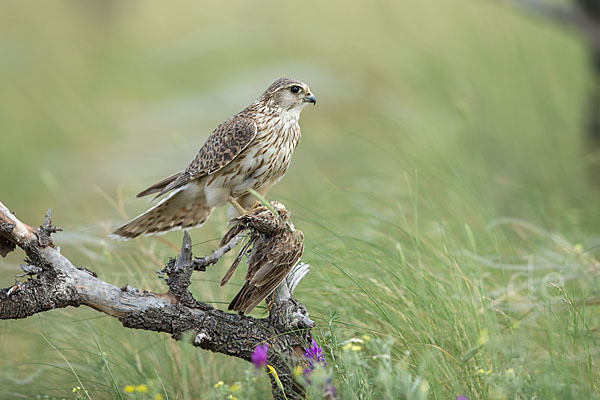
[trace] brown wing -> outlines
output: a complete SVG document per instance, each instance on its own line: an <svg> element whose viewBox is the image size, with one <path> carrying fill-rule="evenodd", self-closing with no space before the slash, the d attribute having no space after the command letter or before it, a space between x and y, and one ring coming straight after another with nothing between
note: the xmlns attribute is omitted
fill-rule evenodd
<svg viewBox="0 0 600 400"><path fill-rule="evenodd" d="M283 240L270 240L258 244L261 248L253 249L253 255L249 262L247 275L245 284L229 305L229 309L245 313L249 312L274 291L285 278L292 267L300 258L303 252L303 235L301 231L294 231L287 234Z"/></svg>
<svg viewBox="0 0 600 400"><path fill-rule="evenodd" d="M185 170L178 174L173 175L141 192L137 197L156 192L157 186L173 177L173 179L160 189L156 198L174 189L180 187L197 178L214 173L226 166L244 150L246 149L255 137L257 132L257 124L251 119L246 117L234 116L217 127L211 134L190 164Z"/></svg>

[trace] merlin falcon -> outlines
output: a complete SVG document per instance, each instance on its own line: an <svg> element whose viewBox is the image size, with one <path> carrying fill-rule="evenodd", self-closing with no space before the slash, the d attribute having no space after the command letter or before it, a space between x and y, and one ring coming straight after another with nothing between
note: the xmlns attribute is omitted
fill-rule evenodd
<svg viewBox="0 0 600 400"><path fill-rule="evenodd" d="M158 204L119 228L109 236L116 239L127 240L142 235L155 235L178 229L186 229L200 226L205 223L215 208L230 203L233 207L233 215L243 215L256 201L249 192L251 188L264 197L272 185L280 181L288 169L292 156L301 134L298 122L302 109L308 104L316 104L316 99L309 86L295 79L283 78L276 81L253 103L242 111L225 121L213 131L187 168L168 177L140 192L136 197L141 197L156 193L156 198L166 195Z"/></svg>

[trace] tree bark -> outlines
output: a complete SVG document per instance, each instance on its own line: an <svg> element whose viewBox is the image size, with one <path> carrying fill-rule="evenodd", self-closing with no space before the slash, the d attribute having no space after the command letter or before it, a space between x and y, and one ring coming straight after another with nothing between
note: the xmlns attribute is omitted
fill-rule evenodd
<svg viewBox="0 0 600 400"><path fill-rule="evenodd" d="M311 329L314 325L303 305L292 297L293 290L308 270L308 265L301 263L295 266L274 296L275 302L268 317L260 319L224 312L196 300L188 289L191 283L190 278L194 270L205 270L240 241L239 236L206 258L192 258L190 235L185 232L182 246L177 258L169 261L160 274L167 275L168 293L161 294L138 290L127 285L120 288L98 279L94 273L86 269L76 267L54 247L50 235L60 229L52 226L50 210L42 226L37 230L19 220L0 202L0 253L4 256L19 246L26 254L26 265L22 266L26 280L18 280L11 287L0 289L0 319L19 319L56 308L88 306L120 320L124 327L169 333L176 340L180 340L185 332L194 332L192 344L203 349L250 361L252 352L258 344L269 343L268 363L275 368L286 394L283 394L271 375L273 399L301 399L305 397L302 385L295 380L292 374L293 365L303 362L301 356L303 349L311 340Z"/></svg>

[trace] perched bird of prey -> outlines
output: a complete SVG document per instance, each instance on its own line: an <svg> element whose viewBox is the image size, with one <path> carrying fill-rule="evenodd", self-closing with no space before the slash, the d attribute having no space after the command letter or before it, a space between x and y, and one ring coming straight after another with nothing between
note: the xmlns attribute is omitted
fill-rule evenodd
<svg viewBox="0 0 600 400"><path fill-rule="evenodd" d="M248 249L252 245L244 284L227 308L237 311L242 315L249 312L272 293L286 277L288 273L299 260L303 252L304 235L301 231L295 230L289 219L289 213L281 203L275 201L271 203L278 216L276 216L264 206L255 207L245 214L232 220L233 226L225 235L221 242L221 246L225 245L235 237L246 230L250 232L248 241L243 247L235 260L221 281L222 287L230 278Z"/></svg>
<svg viewBox="0 0 600 400"><path fill-rule="evenodd" d="M283 78L274 82L256 101L239 113L228 119L214 130L187 168L168 177L139 193L137 197L157 193L155 198L167 194L158 204L119 228L109 236L116 239L126 240L141 235L161 234L176 229L185 229L200 226L205 223L214 209L228 202L242 215L255 201L248 189L252 189L264 196L270 188L284 176L301 133L298 121L302 110L306 104L316 104L316 99L308 85L293 79Z"/></svg>

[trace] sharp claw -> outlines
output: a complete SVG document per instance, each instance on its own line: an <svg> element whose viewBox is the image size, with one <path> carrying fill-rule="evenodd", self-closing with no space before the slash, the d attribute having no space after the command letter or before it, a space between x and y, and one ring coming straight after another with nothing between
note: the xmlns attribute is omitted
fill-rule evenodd
<svg viewBox="0 0 600 400"><path fill-rule="evenodd" d="M239 215L243 215L248 213L248 210L244 209L233 197L229 197L229 201L232 206L241 214Z"/></svg>

